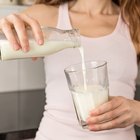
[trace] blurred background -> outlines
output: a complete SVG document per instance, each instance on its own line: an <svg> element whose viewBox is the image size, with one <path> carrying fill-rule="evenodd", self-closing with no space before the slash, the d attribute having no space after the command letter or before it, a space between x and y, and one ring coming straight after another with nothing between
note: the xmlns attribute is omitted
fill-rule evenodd
<svg viewBox="0 0 140 140"><path fill-rule="evenodd" d="M0 61L0 140L23 140L31 138L34 138L39 125L41 119L43 115L44 108L45 102L45 77L44 73L43 58L42 60L41 58L36 61L35 62L30 59L22 59L6 61ZM30 6L35 3L35 0L0 0L0 18L1 18L9 14L14 13L21 11L29 6ZM137 80L137 86L136 95L135 99L140 100L140 75L139 73ZM137 126L136 129L136 134L138 138L138 140L140 140L140 130Z"/></svg>

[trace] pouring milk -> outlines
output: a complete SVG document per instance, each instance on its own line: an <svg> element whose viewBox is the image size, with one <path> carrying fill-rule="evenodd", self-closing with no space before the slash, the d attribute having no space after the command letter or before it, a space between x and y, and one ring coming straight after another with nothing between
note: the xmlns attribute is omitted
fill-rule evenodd
<svg viewBox="0 0 140 140"><path fill-rule="evenodd" d="M83 47L80 47L79 49L81 56L81 61L82 61L81 65L82 69L81 67L83 78L83 86L77 84L73 85L71 85L73 81L72 79L70 83L69 82L70 88L74 104L74 105L76 112L78 118L80 123L84 129L86 126L86 120L89 115L90 111L100 105L108 101L108 87L105 87L100 84L96 83L91 84L87 83L88 78L87 75L88 71L89 73L89 69L87 66L86 68L86 64L84 56L84 52ZM91 78L96 79L96 77L92 76L94 77L89 77ZM71 72L69 76L70 78L71 76L72 70ZM95 69L99 67L97 66L95 66ZM72 71L75 72L76 70ZM78 70L77 74L79 72ZM92 67L90 68L91 69L92 69ZM70 79L68 80L69 81L70 81ZM73 86L73 89L71 89L72 88ZM66 78L68 79L68 77Z"/></svg>

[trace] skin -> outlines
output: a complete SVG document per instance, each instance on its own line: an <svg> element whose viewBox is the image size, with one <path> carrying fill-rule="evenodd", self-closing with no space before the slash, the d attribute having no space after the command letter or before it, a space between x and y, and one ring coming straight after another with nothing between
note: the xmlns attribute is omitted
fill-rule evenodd
<svg viewBox="0 0 140 140"><path fill-rule="evenodd" d="M49 6L42 4L32 6L23 12L18 14L13 14L6 17L0 20L0 30L5 34L11 45L15 51L21 49L26 52L30 50L26 30L27 25L32 29L36 42L40 45L44 44L42 32L40 26L49 26L56 27L57 23L58 15L58 7ZM113 4L111 0L77 0L79 1L69 3L69 14L72 26L79 29L81 34L85 36L92 37L92 38L104 36L112 33L116 26L120 10L115 4ZM87 118L87 122L89 130L94 131L98 131L116 128L121 128L126 127L132 124L140 125L140 110L139 112L140 105L140 101L130 100L124 97L111 97L108 102L92 110L89 114L89 118ZM14 28L17 33L18 38L15 38L13 30Z"/></svg>
<svg viewBox="0 0 140 140"><path fill-rule="evenodd" d="M93 110L91 110L90 115L90 116L87 120L87 122L89 130L96 131L107 130L115 128L124 128L130 125L134 124L139 125L140 123L139 124L140 117L140 113L139 109L140 105L139 101L131 100L128 99L124 97L119 96L121 97L111 97L109 102L106 103Z"/></svg>

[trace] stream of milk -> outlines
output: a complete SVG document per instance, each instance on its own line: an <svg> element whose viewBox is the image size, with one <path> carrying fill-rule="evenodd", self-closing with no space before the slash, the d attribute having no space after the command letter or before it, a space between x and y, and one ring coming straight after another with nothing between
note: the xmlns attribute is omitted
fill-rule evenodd
<svg viewBox="0 0 140 140"><path fill-rule="evenodd" d="M79 51L81 56L82 67L83 75L84 86L84 90L87 90L86 75L86 67L85 60L84 49L81 45L81 47L79 47Z"/></svg>

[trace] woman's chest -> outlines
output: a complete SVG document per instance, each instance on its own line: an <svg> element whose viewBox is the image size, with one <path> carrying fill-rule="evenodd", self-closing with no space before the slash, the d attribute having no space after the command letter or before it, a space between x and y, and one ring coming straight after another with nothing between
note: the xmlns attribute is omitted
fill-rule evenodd
<svg viewBox="0 0 140 140"><path fill-rule="evenodd" d="M105 40L107 39L92 41L85 41L88 39L82 38L81 41L82 46L83 46L85 58L85 61L98 60L103 60L107 61L108 68L108 72L111 79L135 79L137 75L137 61L136 54L134 50L130 44L126 41L122 41L119 39ZM70 65L77 63L79 63L82 61L80 52L78 48L69 48L50 56L46 57L46 62L45 60L46 67L46 71L48 74L48 75L52 74L53 75L59 76L62 74L64 74L64 69Z"/></svg>

